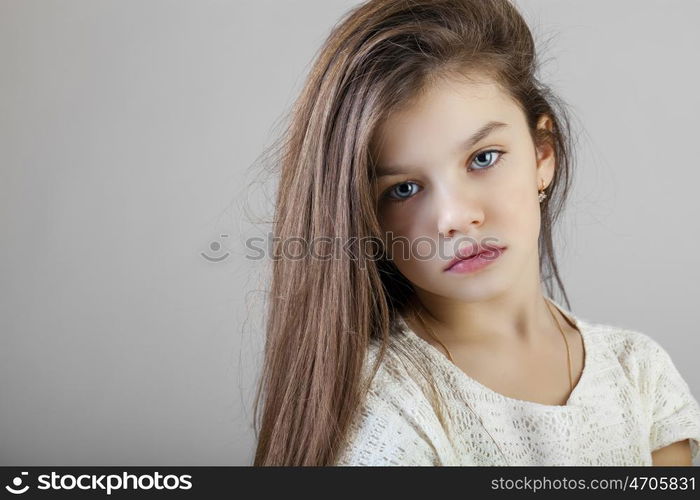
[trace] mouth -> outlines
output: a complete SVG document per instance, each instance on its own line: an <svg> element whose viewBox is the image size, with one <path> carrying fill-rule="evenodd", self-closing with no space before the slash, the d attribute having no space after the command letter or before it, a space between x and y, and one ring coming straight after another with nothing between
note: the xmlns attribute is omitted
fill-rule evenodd
<svg viewBox="0 0 700 500"><path fill-rule="evenodd" d="M483 260L492 260L496 257L501 254L506 247L476 247L478 248L473 248L469 251L463 253L459 252L457 257L450 261L443 271L448 271L457 264L464 261L471 261L476 260L478 256L485 259Z"/></svg>

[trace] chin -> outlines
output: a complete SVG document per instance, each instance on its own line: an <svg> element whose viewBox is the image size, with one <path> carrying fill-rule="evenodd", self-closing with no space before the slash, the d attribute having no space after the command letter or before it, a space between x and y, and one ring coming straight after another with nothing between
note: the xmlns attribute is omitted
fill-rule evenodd
<svg viewBox="0 0 700 500"><path fill-rule="evenodd" d="M432 294L443 297L466 302L476 302L488 300L496 296L501 295L512 289L514 285L512 280L507 280L495 273L491 273L487 277L486 273L482 276L476 275L461 280L451 281L448 286L444 280L439 283L432 282L419 287Z"/></svg>
<svg viewBox="0 0 700 500"><path fill-rule="evenodd" d="M481 286L475 287L465 286L458 289L451 289L450 294L451 298L466 302L479 302L488 300L496 296L501 295L509 288L495 286L487 287Z"/></svg>

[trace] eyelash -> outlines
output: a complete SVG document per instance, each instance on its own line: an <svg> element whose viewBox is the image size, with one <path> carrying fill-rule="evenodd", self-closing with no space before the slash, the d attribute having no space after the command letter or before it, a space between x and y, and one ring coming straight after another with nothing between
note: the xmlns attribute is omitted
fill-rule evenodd
<svg viewBox="0 0 700 500"><path fill-rule="evenodd" d="M488 153L498 153L498 157L494 163L489 166L475 169L477 171L482 171L489 170L499 165L503 157L506 153L504 151L496 149L488 149L477 153L472 157L470 163L478 156ZM391 196L391 194L396 187L405 184L416 184L411 181L405 181L395 185L387 189L383 197L392 202L402 203L412 198L415 194L407 198L396 198Z"/></svg>

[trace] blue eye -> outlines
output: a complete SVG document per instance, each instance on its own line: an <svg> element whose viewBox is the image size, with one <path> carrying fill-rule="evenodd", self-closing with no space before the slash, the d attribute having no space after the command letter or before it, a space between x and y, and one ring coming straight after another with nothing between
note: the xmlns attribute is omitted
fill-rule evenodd
<svg viewBox="0 0 700 500"><path fill-rule="evenodd" d="M499 164L505 152L500 150L485 150L473 156L472 163L478 162L476 169L468 168L467 171L470 172L474 170L479 171L490 169ZM418 185L414 182L410 181L406 181L389 188L386 192L385 196L392 201L401 202L407 200L417 192ZM494 153L498 154L494 160ZM411 189L410 186L416 187L416 189ZM485 162L485 166L480 164Z"/></svg>
<svg viewBox="0 0 700 500"><path fill-rule="evenodd" d="M406 193L405 186L416 186L418 185L412 182L408 181L398 184L387 191L387 196L392 199L398 201L402 201L409 198L412 194L410 188L408 191L410 192ZM397 197L392 196L393 193L398 193L400 189L403 192ZM402 196L406 195L406 197Z"/></svg>
<svg viewBox="0 0 700 500"><path fill-rule="evenodd" d="M502 156L504 152L497 150L488 150L481 152L474 156L474 163L477 159L481 159L486 162L486 166L480 166L475 170L482 170L490 168L498 162ZM493 158L493 153L498 153L496 160L492 162L489 158ZM483 159L484 156L487 156L487 159Z"/></svg>

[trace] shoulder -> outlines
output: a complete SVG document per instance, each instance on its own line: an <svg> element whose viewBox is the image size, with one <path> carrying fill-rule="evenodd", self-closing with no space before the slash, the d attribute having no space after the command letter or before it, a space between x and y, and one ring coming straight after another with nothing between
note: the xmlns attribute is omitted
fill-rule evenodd
<svg viewBox="0 0 700 500"><path fill-rule="evenodd" d="M589 328L589 335L594 339L598 354L603 361L600 365L601 369L613 377L619 366L627 379L649 408L659 408L669 404L670 399L675 401L669 406L677 406L685 404L697 405L690 387L662 341L647 333L635 329L605 324L592 324Z"/></svg>
<svg viewBox="0 0 700 500"><path fill-rule="evenodd" d="M653 451L690 437L691 457L695 458L700 455L700 406L690 387L667 351L659 340L646 333L633 329L610 325L591 324L588 331L596 346L601 357L610 361L610 375L617 372L615 363L619 363L627 379L634 388L642 403L649 423L648 431L650 450Z"/></svg>
<svg viewBox="0 0 700 500"><path fill-rule="evenodd" d="M373 340L369 345L363 369L363 381L368 382L368 392L364 405L384 404L396 409L406 408L415 409L424 409L430 406L425 390L425 385L421 383L419 371L421 360L400 337L391 337L382 353L381 341Z"/></svg>
<svg viewBox="0 0 700 500"><path fill-rule="evenodd" d="M602 350L601 355L613 358L625 369L631 374L636 374L640 376L653 376L655 371L672 362L669 353L655 337L637 329L612 324L588 323L588 332L591 337Z"/></svg>
<svg viewBox="0 0 700 500"><path fill-rule="evenodd" d="M591 364L595 365L598 380L622 387L632 387L647 405L651 405L654 398L662 391L665 385L668 389L673 384L675 390L681 389L686 393L690 392L687 384L664 344L653 335L636 329L618 325L597 323L587 323L586 329L592 353Z"/></svg>
<svg viewBox="0 0 700 500"><path fill-rule="evenodd" d="M430 402L408 361L392 339L381 357L381 343L377 341L370 343L363 369L363 381L369 383L347 433L347 441L334 465L439 465L442 461L443 437L438 419ZM379 364L374 374L375 364L379 359Z"/></svg>

